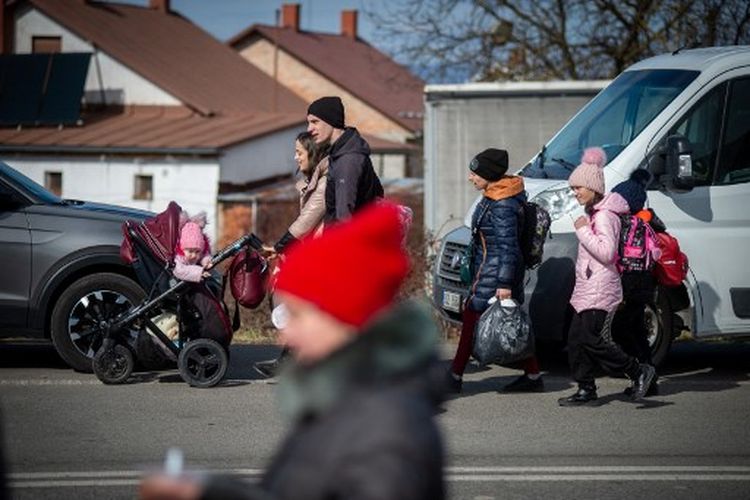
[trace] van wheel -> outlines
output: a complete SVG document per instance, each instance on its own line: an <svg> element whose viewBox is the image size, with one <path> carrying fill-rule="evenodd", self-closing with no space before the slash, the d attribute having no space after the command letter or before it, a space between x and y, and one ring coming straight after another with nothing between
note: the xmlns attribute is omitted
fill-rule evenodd
<svg viewBox="0 0 750 500"><path fill-rule="evenodd" d="M648 340L654 365L659 366L663 363L670 349L673 338L672 315L672 310L667 295L657 288L657 296L654 304L650 304L646 305L645 314L645 320L648 333Z"/></svg>
<svg viewBox="0 0 750 500"><path fill-rule="evenodd" d="M101 331L97 328L100 322L114 319L121 313L140 303L146 295L139 285L129 278L113 273L96 273L84 277L74 282L64 290L58 299L52 312L50 324L52 341L61 358L77 371L92 372L92 359L102 344Z"/></svg>

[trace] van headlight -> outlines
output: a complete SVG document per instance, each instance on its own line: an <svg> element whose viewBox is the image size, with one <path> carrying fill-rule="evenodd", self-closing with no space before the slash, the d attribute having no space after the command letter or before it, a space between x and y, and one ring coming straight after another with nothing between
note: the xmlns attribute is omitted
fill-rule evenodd
<svg viewBox="0 0 750 500"><path fill-rule="evenodd" d="M578 206L578 202L572 189L568 185L560 188L552 189L543 192L530 200L544 208L549 214L553 221L558 219L564 215L571 212Z"/></svg>

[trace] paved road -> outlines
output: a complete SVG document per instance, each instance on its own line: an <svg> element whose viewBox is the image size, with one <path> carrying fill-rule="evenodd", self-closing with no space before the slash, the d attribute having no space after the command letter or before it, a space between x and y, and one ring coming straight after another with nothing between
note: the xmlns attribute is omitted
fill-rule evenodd
<svg viewBox="0 0 750 500"><path fill-rule="evenodd" d="M595 408L559 408L555 400L573 390L561 356L545 357L547 393L520 395L500 395L496 389L516 374L500 367L468 373L463 395L444 404L439 419L448 447L447 477L451 498L603 498L750 498L750 343L740 344L682 344L676 347L662 373L661 394L642 404L630 403L620 393L627 381L605 377L599 381L601 405ZM141 474L159 467L168 446L183 448L189 469L220 471L253 480L257 478L285 429L274 408L274 384L259 380L246 368L253 361L273 354L273 347L234 346L228 380L220 387L204 390L188 388L174 372L142 373L129 385L104 387L92 376L68 370L48 347L0 346L0 401L5 422L5 446L14 498L132 498Z"/></svg>

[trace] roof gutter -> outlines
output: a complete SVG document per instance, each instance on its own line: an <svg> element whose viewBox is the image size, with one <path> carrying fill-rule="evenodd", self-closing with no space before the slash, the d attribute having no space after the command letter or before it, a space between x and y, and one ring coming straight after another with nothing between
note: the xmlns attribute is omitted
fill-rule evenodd
<svg viewBox="0 0 750 500"><path fill-rule="evenodd" d="M470 97L519 97L561 95L591 95L600 91L609 84L612 80L589 80L587 81L539 81L517 82L492 82L453 84L433 84L425 86L424 93L427 101L442 99Z"/></svg>
<svg viewBox="0 0 750 500"><path fill-rule="evenodd" d="M151 148L145 147L117 147L95 146L73 146L51 145L46 146L38 145L16 145L0 144L0 152L25 153L56 153L79 154L142 154L179 155L192 156L196 155L207 156L218 156L220 152L220 148L201 147L193 148L180 148L158 147Z"/></svg>

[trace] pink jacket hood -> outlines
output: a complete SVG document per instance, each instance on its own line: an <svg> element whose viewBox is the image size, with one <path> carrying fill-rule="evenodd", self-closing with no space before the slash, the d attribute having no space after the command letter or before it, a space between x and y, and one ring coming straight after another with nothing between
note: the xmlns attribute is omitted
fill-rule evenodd
<svg viewBox="0 0 750 500"><path fill-rule="evenodd" d="M594 208L596 210L588 225L576 230L576 234L579 240L578 253L576 264L576 283L570 303L577 312L589 309L599 309L609 312L614 310L622 300L622 291L620 275L616 267L616 261L621 224L620 216L629 213L628 203L618 194L609 192Z"/></svg>

